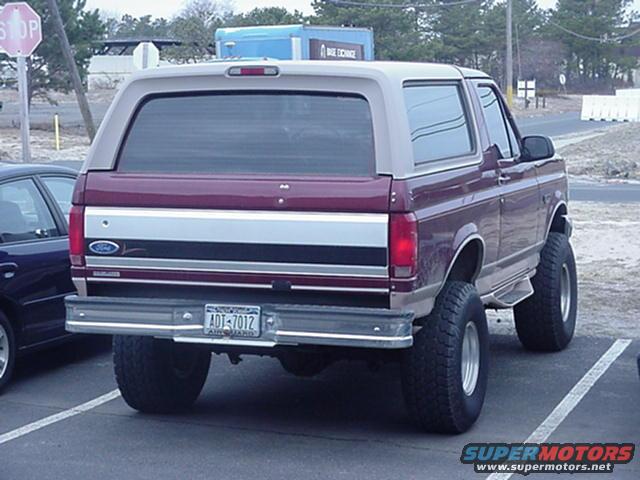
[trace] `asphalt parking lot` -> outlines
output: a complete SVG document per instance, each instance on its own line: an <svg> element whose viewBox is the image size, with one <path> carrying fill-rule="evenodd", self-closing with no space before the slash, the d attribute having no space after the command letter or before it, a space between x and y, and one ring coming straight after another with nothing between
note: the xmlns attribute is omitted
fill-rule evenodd
<svg viewBox="0 0 640 480"><path fill-rule="evenodd" d="M86 338L22 359L13 383L0 398L0 480L55 479L177 479L388 478L441 478L454 479L483 478L459 460L462 447L469 442L522 442L530 436L616 341L608 338L577 337L566 351L555 354L535 354L524 351L514 336L492 336L492 366L488 395L481 418L469 433L458 436L427 435L415 430L405 414L396 367L391 364L374 373L361 363L338 363L313 379L300 379L285 373L275 359L248 357L238 366L232 366L226 357L214 356L208 382L193 411L179 415L157 416L137 414L114 392L105 402L80 414L71 409L115 390L108 337ZM630 343L599 378L549 436L551 442L640 442L640 385L636 364L640 341ZM640 461L636 458L629 464L615 466L615 478L640 479ZM57 414L47 426L41 421Z"/></svg>

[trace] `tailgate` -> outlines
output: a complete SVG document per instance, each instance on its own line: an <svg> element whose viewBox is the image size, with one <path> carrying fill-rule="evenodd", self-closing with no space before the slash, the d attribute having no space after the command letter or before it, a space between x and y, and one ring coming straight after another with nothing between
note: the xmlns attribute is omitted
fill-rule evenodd
<svg viewBox="0 0 640 480"><path fill-rule="evenodd" d="M352 291L383 293L388 292L388 200L390 181L388 177L345 180L290 180L286 182L200 178L167 179L103 172L88 174L85 193L85 246L86 276L92 282L133 282L273 288L278 289ZM249 208L238 209L238 204Z"/></svg>

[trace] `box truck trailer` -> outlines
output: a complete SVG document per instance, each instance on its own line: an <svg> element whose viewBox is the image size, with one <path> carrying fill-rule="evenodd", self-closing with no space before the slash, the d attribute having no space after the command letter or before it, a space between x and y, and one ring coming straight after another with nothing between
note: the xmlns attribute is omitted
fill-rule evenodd
<svg viewBox="0 0 640 480"><path fill-rule="evenodd" d="M257 58L264 57L285 60L374 60L374 43L372 30L365 28L313 26L309 25L285 25L283 26L264 26L229 28L221 28L216 31L215 36L217 57L221 59L228 58Z"/></svg>

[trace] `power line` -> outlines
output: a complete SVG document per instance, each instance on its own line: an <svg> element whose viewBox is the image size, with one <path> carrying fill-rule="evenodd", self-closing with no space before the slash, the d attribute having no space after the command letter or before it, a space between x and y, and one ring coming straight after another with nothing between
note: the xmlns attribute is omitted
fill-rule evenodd
<svg viewBox="0 0 640 480"><path fill-rule="evenodd" d="M458 0L449 2L419 3L376 3L360 1L346 0L323 0L327 3L338 6L372 8L393 8L391 9L430 8L449 7L477 3L482 0ZM569 34L581 39L591 41L603 43L616 43L639 34L640 34L640 28L627 34L611 37L602 36L600 37L594 37L582 34L571 30L548 19L549 24Z"/></svg>
<svg viewBox="0 0 640 480"><path fill-rule="evenodd" d="M623 40L634 36L640 33L640 28L627 34L614 37L594 37L581 34L577 32L571 30L565 27L550 20L548 20L549 24L565 32L578 38L590 41L601 42L607 42L616 43Z"/></svg>
<svg viewBox="0 0 640 480"><path fill-rule="evenodd" d="M460 0L443 3L445 2L429 3L406 3L402 4L386 3L372 3L359 1L343 0L325 0L325 2L339 6L363 7L376 8L394 8L399 9L422 8L447 7L476 3L481 0Z"/></svg>

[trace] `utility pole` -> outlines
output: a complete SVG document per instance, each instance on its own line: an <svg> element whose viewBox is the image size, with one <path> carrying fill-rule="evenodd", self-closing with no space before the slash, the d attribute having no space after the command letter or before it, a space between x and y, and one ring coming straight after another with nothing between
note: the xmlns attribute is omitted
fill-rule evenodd
<svg viewBox="0 0 640 480"><path fill-rule="evenodd" d="M56 0L47 0L47 2L56 32L59 38L62 51L69 70L73 86L85 125L87 133L91 141L93 141L96 131L94 122L84 90L72 50L66 34L62 20Z"/></svg>
<svg viewBox="0 0 640 480"><path fill-rule="evenodd" d="M507 102L510 109L513 105L513 59L512 36L512 0L507 0L506 13L506 59L505 63L506 69L506 73L505 77Z"/></svg>

